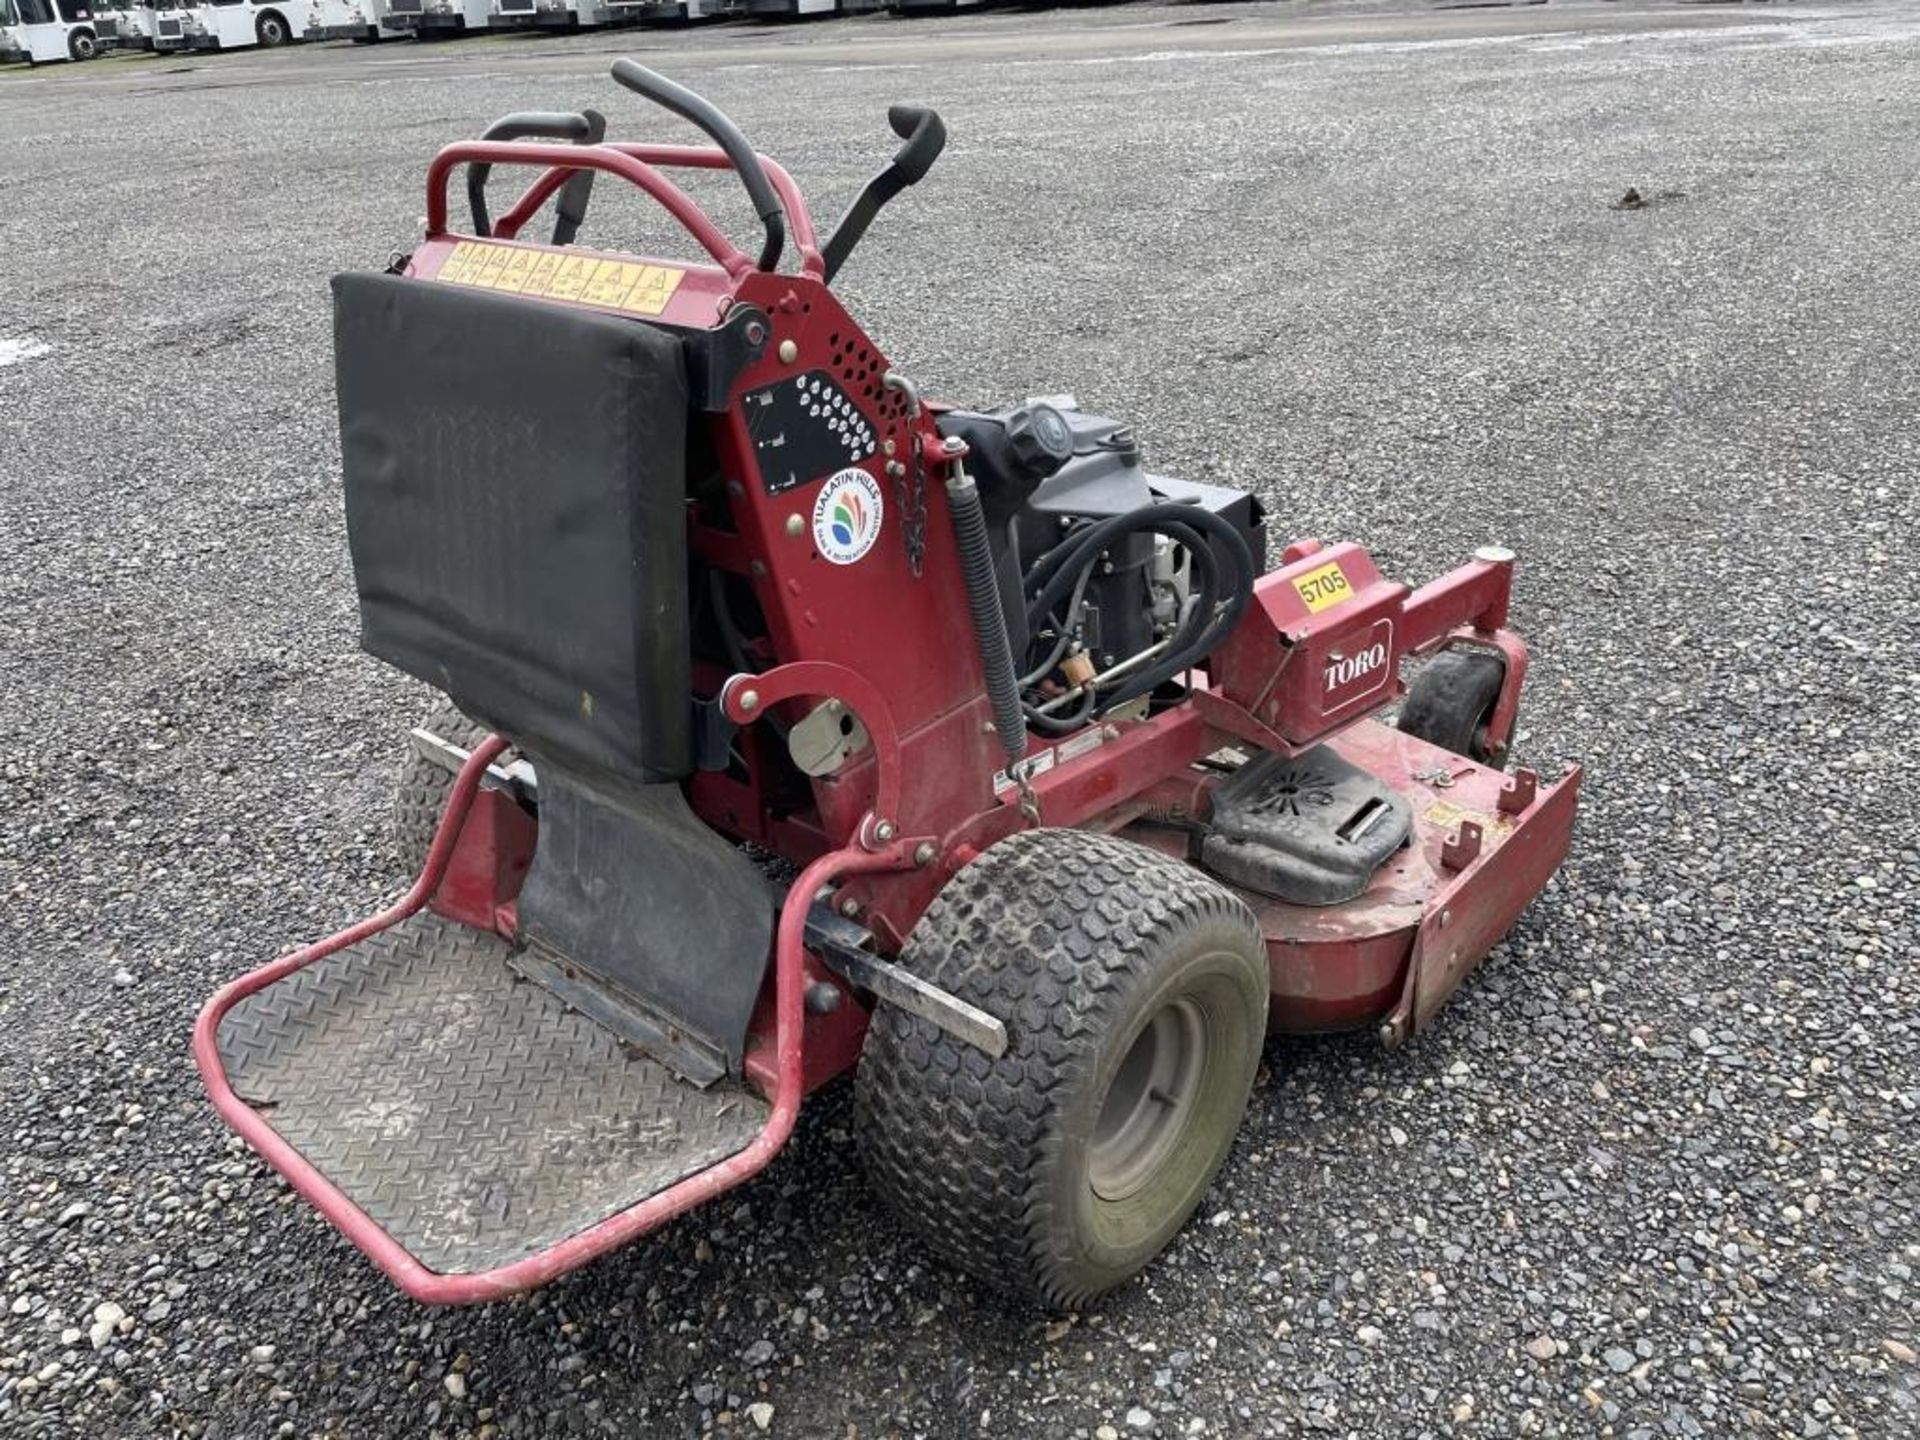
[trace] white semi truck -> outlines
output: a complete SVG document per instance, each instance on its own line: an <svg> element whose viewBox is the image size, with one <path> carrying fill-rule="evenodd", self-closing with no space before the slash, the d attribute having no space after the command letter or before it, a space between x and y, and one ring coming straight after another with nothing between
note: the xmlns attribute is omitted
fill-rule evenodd
<svg viewBox="0 0 1920 1440"><path fill-rule="evenodd" d="M880 10L884 7L886 0L745 0L745 13L754 17L791 17L821 15L841 15Z"/></svg>
<svg viewBox="0 0 1920 1440"><path fill-rule="evenodd" d="M184 8L181 38L185 48L196 50L226 50L258 46L270 48L288 44L298 35L289 17L296 8L289 0L210 0ZM156 36L157 48L182 48L160 46Z"/></svg>
<svg viewBox="0 0 1920 1440"><path fill-rule="evenodd" d="M610 7L627 19L641 23L663 23L688 22L743 13L743 0L608 0Z"/></svg>
<svg viewBox="0 0 1920 1440"><path fill-rule="evenodd" d="M505 27L496 12L497 0L389 0L390 11L387 23L394 28L411 31L423 39L438 38Z"/></svg>
<svg viewBox="0 0 1920 1440"><path fill-rule="evenodd" d="M148 50L152 48L151 11L144 9L134 0L94 0L93 19L100 47L104 50Z"/></svg>
<svg viewBox="0 0 1920 1440"><path fill-rule="evenodd" d="M306 42L345 39L366 43L404 36L407 30L389 24L390 10L388 0L309 0L302 37Z"/></svg>
<svg viewBox="0 0 1920 1440"><path fill-rule="evenodd" d="M495 23L504 28L537 28L551 30L585 30L630 23L633 17L607 0L495 0Z"/></svg>

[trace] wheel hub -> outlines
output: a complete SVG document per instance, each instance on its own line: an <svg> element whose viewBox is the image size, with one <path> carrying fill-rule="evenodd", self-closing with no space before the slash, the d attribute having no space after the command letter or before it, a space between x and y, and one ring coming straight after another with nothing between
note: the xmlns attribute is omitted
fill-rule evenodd
<svg viewBox="0 0 1920 1440"><path fill-rule="evenodd" d="M1142 1188L1177 1145L1197 1097L1206 1062L1208 1033L1205 1014L1196 1000L1182 996L1156 1011L1135 1037L1109 1085L1097 1119L1089 1151L1088 1178L1094 1192L1109 1203L1124 1200Z"/></svg>

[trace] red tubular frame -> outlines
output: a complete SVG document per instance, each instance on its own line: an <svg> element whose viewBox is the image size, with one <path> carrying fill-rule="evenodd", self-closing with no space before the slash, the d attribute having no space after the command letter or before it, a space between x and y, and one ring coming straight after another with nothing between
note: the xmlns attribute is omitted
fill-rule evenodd
<svg viewBox="0 0 1920 1440"><path fill-rule="evenodd" d="M215 1108L227 1124L291 1183L294 1189L414 1299L430 1305L485 1302L537 1287L634 1239L754 1176L779 1153L792 1133L804 1092L803 1053L805 971L804 938L807 912L820 889L850 874L906 868L912 865L902 842L870 851L855 847L834 851L812 862L794 882L780 913L775 942L775 1034L776 1076L771 1111L759 1135L742 1151L532 1256L484 1272L447 1275L428 1269L327 1178L233 1090L220 1059L217 1040L219 1024L236 1003L297 971L408 919L426 905L444 877L487 768L508 745L496 734L472 751L455 782L421 874L407 893L385 911L231 982L214 995L196 1019L193 1056Z"/></svg>
<svg viewBox="0 0 1920 1440"><path fill-rule="evenodd" d="M447 234L447 182L452 170L460 165L544 165L552 168L539 184L554 178L554 191L574 170L589 169L610 173L631 182L663 206L728 273L736 278L754 269L753 262L730 241L692 199L648 163L612 147L483 141L455 143L442 149L428 166L426 236L429 240ZM525 197L510 214L518 214ZM523 223L527 217L520 214L517 223Z"/></svg>
<svg viewBox="0 0 1920 1440"><path fill-rule="evenodd" d="M447 178L459 165L543 165L547 168L493 225L493 236L508 241L554 196L576 170L586 168L613 174L632 182L668 210L731 276L738 277L755 268L750 258L733 245L691 197L660 172L660 168L733 169L730 159L719 149L692 146L619 144L585 146L480 140L445 146L428 169L427 238L447 233ZM790 236L801 258L801 274L824 280L824 261L805 199L787 170L765 155L758 157L787 213Z"/></svg>

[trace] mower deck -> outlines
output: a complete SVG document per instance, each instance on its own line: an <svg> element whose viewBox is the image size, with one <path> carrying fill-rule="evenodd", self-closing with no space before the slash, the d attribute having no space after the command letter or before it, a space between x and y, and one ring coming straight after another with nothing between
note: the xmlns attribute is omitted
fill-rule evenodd
<svg viewBox="0 0 1920 1440"><path fill-rule="evenodd" d="M1327 750L1386 786L1412 809L1412 825L1406 843L1380 866L1360 896L1336 905L1292 904L1237 886L1256 916L1267 942L1273 981L1271 1028L1298 1033L1333 1032L1378 1025L1387 1043L1399 1043L1424 1026L1466 975L1515 923L1567 854L1581 774L1577 765L1553 782L1468 760L1370 718L1327 742ZM1183 830L1138 822L1122 833L1175 857L1184 856L1188 842Z"/></svg>
<svg viewBox="0 0 1920 1440"><path fill-rule="evenodd" d="M217 1028L218 1052L234 1090L270 1127L422 1265L443 1275L484 1273L548 1248L745 1149L767 1124L768 1104L759 1094L727 1081L699 1090L510 968L507 941L423 911L238 1000Z"/></svg>

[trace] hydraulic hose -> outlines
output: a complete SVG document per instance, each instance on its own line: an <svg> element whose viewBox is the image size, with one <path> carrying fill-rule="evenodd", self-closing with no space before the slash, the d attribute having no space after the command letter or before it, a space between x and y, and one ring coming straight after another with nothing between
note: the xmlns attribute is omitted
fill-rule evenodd
<svg viewBox="0 0 1920 1440"><path fill-rule="evenodd" d="M956 463L946 485L971 616L999 739L1011 769L1026 753L1027 731L1005 617L998 588L985 518L974 480Z"/></svg>
<svg viewBox="0 0 1920 1440"><path fill-rule="evenodd" d="M1126 681L1118 690L1063 717L1029 717L1040 729L1075 729L1093 715L1155 690L1160 684L1203 660L1235 625L1249 598L1255 577L1251 553L1242 535L1222 518L1195 506L1165 502L1118 515L1081 529L1041 557L1028 571L1024 581L1030 630L1040 629L1048 615L1073 591L1104 550L1128 534L1143 530L1166 535L1186 548L1193 565L1196 603L1171 638L1167 652L1156 665ZM1225 574L1217 574L1216 559L1226 560Z"/></svg>

